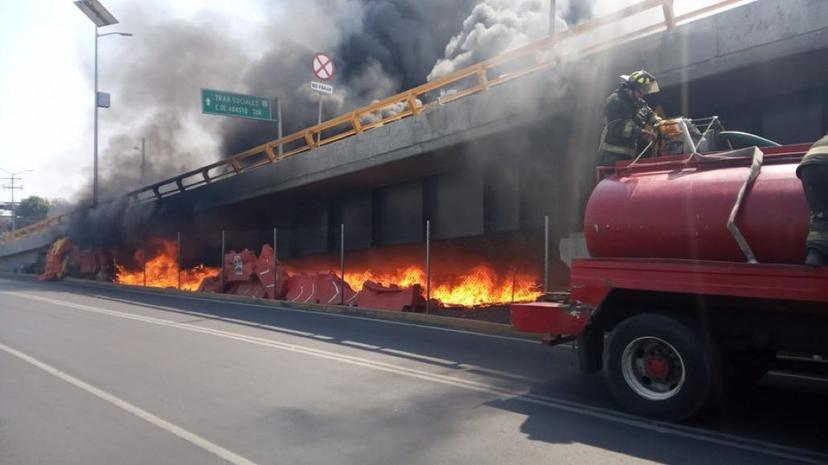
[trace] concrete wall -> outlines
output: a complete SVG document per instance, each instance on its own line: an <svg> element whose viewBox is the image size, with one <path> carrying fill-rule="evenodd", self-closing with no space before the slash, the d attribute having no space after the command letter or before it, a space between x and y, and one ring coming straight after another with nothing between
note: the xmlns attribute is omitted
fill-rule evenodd
<svg viewBox="0 0 828 465"><path fill-rule="evenodd" d="M65 232L64 228L57 228L32 235L10 242L0 242L0 271L13 272L20 268L33 264L38 260L38 256L46 251L53 243L57 239L62 236Z"/></svg>

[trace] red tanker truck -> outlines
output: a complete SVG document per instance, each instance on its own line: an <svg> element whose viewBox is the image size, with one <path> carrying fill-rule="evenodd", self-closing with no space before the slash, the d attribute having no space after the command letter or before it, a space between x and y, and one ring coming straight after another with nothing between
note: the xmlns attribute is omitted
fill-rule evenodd
<svg viewBox="0 0 828 465"><path fill-rule="evenodd" d="M547 294L547 301L512 305L512 325L519 330L545 334L544 341L550 345L574 341L582 373L603 372L607 384L620 405L630 412L664 420L681 422L720 400L727 389L761 378L782 353L820 360L828 355L828 270L803 266L810 213L795 168L811 144L756 147L704 155L697 153L698 134L687 138L692 155L664 156L599 168L599 179L585 210L584 235L590 258L572 260L569 292Z"/></svg>

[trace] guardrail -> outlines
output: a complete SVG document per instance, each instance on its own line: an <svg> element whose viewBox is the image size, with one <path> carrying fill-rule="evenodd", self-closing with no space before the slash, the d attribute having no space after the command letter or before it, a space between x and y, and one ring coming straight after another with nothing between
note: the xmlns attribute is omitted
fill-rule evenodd
<svg viewBox="0 0 828 465"><path fill-rule="evenodd" d="M61 215L52 217L22 228L14 230L16 231L4 233L0 238L0 242L12 241L36 233L64 224L65 215Z"/></svg>
<svg viewBox="0 0 828 465"><path fill-rule="evenodd" d="M227 158L130 192L126 195L136 202L151 202L228 177L281 161L289 157L363 133L370 130L420 113L434 105L440 105L475 94L570 60L603 51L621 44L677 25L743 1L739 0L723 0L680 16L674 16L673 0L644 0L605 16L594 19L548 37L515 49L408 90L273 141L252 148ZM574 41L606 26L655 9L660 9L663 14L662 19L653 24L635 28L616 37L606 38L595 44L581 43ZM382 111L397 106L398 111L383 117ZM29 227L18 231L14 238ZM8 232L0 240L7 240Z"/></svg>

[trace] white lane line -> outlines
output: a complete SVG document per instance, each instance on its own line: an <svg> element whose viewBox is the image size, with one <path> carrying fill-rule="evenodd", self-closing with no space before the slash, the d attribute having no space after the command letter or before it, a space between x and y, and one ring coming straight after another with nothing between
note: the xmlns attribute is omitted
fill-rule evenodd
<svg viewBox="0 0 828 465"><path fill-rule="evenodd" d="M18 358L56 377L146 421L226 461L235 465L256 465L255 463L212 442L142 409L116 396L89 384L39 360L4 344L0 343L0 350Z"/></svg>
<svg viewBox="0 0 828 465"><path fill-rule="evenodd" d="M168 297L180 299L207 302L214 304L219 304L226 303L234 305L256 308L315 315L368 321L377 323L421 328L430 330L470 335L538 345L540 344L540 337L536 340L515 337L490 334L457 329L446 328L415 323L387 320L357 316L298 309L284 307L215 299L174 294L163 294L125 287L123 288L112 288L116 291L127 292L158 297ZM102 296L108 299L118 300L117 298ZM94 294L90 295L94 297L98 297Z"/></svg>
<svg viewBox="0 0 828 465"><path fill-rule="evenodd" d="M522 382L527 382L537 384L547 381L544 379L524 376L499 370L486 368L476 365L462 363L455 361L427 356L410 352L382 347L355 341L346 340L340 342L343 344L379 352L445 365L460 370L503 378L507 378ZM157 310L202 317L208 320L215 320L240 324L245 326L258 328L329 341L335 339L326 336L290 329L283 327L252 322L234 318L223 317L208 313L186 310L154 304L137 303L141 307ZM94 294L92 297L125 304L135 306L136 302L128 300ZM554 346L563 349L571 349L570 346Z"/></svg>
<svg viewBox="0 0 828 465"><path fill-rule="evenodd" d="M152 317L148 317L86 305L73 303L17 292L0 292L5 294L83 311L189 331L307 355L315 357L442 384L502 397L509 401L516 401L539 405L651 431L734 448L742 450L806 463L821 464L828 463L828 454L722 433L708 431L698 428L654 421L607 409L483 383L353 356L346 355L305 346L183 323Z"/></svg>
<svg viewBox="0 0 828 465"><path fill-rule="evenodd" d="M825 383L828 382L828 378L813 376L803 375L791 373L771 371L767 374L771 376L799 379L811 381L821 382Z"/></svg>
<svg viewBox="0 0 828 465"><path fill-rule="evenodd" d="M356 341L346 340L342 340L341 343L347 345L369 350L376 351L381 349L379 346L363 343Z"/></svg>

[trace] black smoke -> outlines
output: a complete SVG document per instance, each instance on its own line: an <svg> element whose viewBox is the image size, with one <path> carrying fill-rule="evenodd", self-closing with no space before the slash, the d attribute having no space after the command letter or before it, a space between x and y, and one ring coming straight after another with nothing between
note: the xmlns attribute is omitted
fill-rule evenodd
<svg viewBox="0 0 828 465"><path fill-rule="evenodd" d="M476 23L475 13L492 3L496 4L499 12L523 14L526 9L536 13L537 21L547 23L549 4L547 0L369 0L356 1L319 0L308 3L326 6L335 18L329 22L344 33L324 51L332 53L338 65L338 75L334 83L340 90L334 98L326 99L322 120L426 82L438 62L449 55L448 46L455 37L463 38L464 32L474 30ZM311 49L301 42L306 35L302 33L287 42L278 44L250 67L244 78L244 85L252 94L271 97L280 96L282 100L285 135L317 123L316 95L309 91ZM273 139L275 134L273 124L228 120L222 127L222 153L228 156ZM588 17L592 0L560 0L557 5L562 23L580 22ZM478 61L500 52L500 47L481 47L468 57ZM508 33L520 33L521 24L510 24ZM353 28L354 14L359 16L358 26ZM465 65L468 59L459 61ZM536 33L531 39L539 38Z"/></svg>
<svg viewBox="0 0 828 465"><path fill-rule="evenodd" d="M316 0L315 4L331 6L344 5L339 11L333 8L329 10L335 17L319 27L330 25L345 33L335 40L317 45L331 47L320 51L331 53L336 61L338 75L333 83L339 90L335 96L326 100L322 118L330 117L425 82L427 75L476 0L366 0L359 2L343 2ZM285 135L316 123L318 110L315 95L308 90L311 78L310 61L314 51L301 41L308 34L302 33L286 43L277 44L246 71L243 85L256 95L282 98ZM229 155L275 138L273 124L228 120L222 127L222 153ZM353 28L354 14L359 16L358 26ZM301 15L301 8L289 14Z"/></svg>
<svg viewBox="0 0 828 465"><path fill-rule="evenodd" d="M124 28L136 27L134 38L107 42L109 56L118 55L118 66L102 66L102 89L112 91L114 104L130 110L102 111L101 124L118 130L110 137L101 140L101 199L114 198L128 191L189 170L276 138L276 124L201 115L199 103L199 88L218 88L267 97L280 97L286 135L317 122L316 95L309 90L311 56L318 51L330 52L338 63L337 93L326 101L324 117L330 117L425 82L439 60L448 57L448 43L475 28L475 8L491 2L501 13L511 8L521 14L531 9L542 22L547 1L543 0L313 0L298 2L284 0L267 3L264 24L266 46L251 50L237 32L222 27L223 19L210 12L189 19L168 19L154 2L124 4L117 12L120 17L131 19ZM119 226L97 229L116 235L130 232L134 225L120 220L129 215L124 204L116 201L112 207L79 222L77 231L90 224L118 222ZM587 19L593 0L558 0L560 14L570 24ZM141 177L139 138L146 137L148 173ZM78 189L84 195L92 190L86 184ZM483 59L498 48L475 55ZM81 205L89 204L87 197L80 200Z"/></svg>
<svg viewBox="0 0 828 465"><path fill-rule="evenodd" d="M276 126L272 123L200 115L199 89L206 87L229 90L282 100L285 135L309 126L317 121L317 95L309 90L311 56L319 51L332 53L338 66L335 96L326 99L323 118L328 118L425 82L439 60L449 58L448 44L475 28L475 12L493 5L513 32L522 33L508 18L511 9L519 16L532 9L541 22L548 13L547 0L313 0L298 2L284 0L266 3L263 31L267 41L253 51L238 32L224 27L224 19L208 11L188 19L168 19L155 2L127 3L118 8L118 16L130 20L122 26L137 32L131 39L105 39L106 57L117 55L117 67L103 62L101 79L104 90L113 91L113 101L121 111L102 110L101 125L118 129L113 136L101 140L101 195L105 198L166 178L276 138ZM558 0L558 10L564 21L571 23L587 19L593 0ZM147 173L141 177L138 147L141 136L147 138ZM500 50L496 48L475 51L473 57L482 59ZM91 191L89 185L78 188L83 195Z"/></svg>

